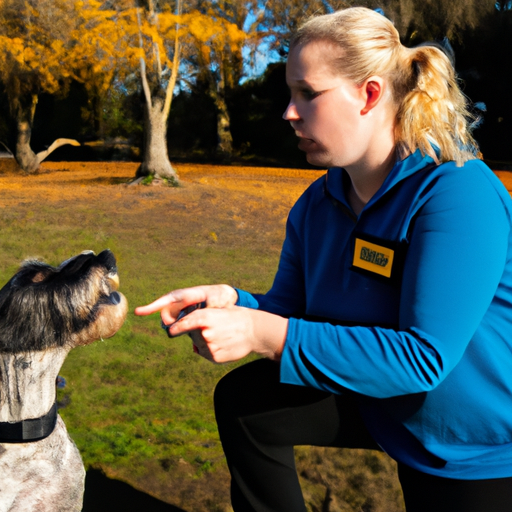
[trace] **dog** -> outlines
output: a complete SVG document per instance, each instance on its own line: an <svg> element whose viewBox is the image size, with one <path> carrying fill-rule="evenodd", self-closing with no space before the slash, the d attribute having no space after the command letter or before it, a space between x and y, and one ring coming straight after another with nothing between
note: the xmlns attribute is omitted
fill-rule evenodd
<svg viewBox="0 0 512 512"><path fill-rule="evenodd" d="M96 340L111 337L120 329L126 317L128 306L126 298L118 291L119 281L115 257L108 249L96 255L91 251L86 251L65 261L56 268L34 259L25 261L17 272L0 291L0 512L78 512L82 510L85 476L85 471L78 449L69 436L56 407L56 377L67 355L72 348L89 344Z"/></svg>

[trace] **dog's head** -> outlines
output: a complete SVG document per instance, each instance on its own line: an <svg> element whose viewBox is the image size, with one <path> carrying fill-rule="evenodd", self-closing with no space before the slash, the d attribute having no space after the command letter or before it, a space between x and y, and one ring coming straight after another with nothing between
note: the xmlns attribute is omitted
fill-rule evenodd
<svg viewBox="0 0 512 512"><path fill-rule="evenodd" d="M108 249L96 255L91 251L86 251L61 263L57 268L36 260L28 260L23 262L19 270L0 291L0 351L12 353L43 350L51 347L84 345L101 338L107 338L114 335L122 325L125 319L128 305L125 296L117 291L119 282L115 257Z"/></svg>

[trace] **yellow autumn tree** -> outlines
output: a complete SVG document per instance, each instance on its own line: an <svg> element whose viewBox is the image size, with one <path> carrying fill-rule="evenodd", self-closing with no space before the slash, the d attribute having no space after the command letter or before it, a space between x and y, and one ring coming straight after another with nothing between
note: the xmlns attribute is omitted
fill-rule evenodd
<svg viewBox="0 0 512 512"><path fill-rule="evenodd" d="M139 53L137 47L132 47L126 37L127 28L125 19L119 15L118 11L123 1L102 1L94 0L85 5L83 1L75 2L75 11L73 15L82 21L74 29L70 35L71 41L79 41L85 37L88 43L73 45L72 55L73 63L70 67L72 79L84 84L88 94L90 115L98 125L94 127L98 129L103 115L104 102L110 89L117 83L123 83L133 72L137 65Z"/></svg>
<svg viewBox="0 0 512 512"><path fill-rule="evenodd" d="M197 78L202 77L208 80L210 93L217 108L220 146L223 153L231 155L232 140L229 128L229 116L225 99L226 85L232 87L239 82L242 65L242 49L249 36L225 15L222 2L203 4L195 0L173 1L133 0L132 4L127 0L118 7L119 19L123 19L127 48L138 51L139 69L142 93L144 100L144 140L141 163L136 173L136 182L147 176L165 179L177 184L178 178L169 160L167 148L167 125L174 91L181 69L185 67L187 77Z"/></svg>
<svg viewBox="0 0 512 512"><path fill-rule="evenodd" d="M94 0L0 0L0 77L6 92L16 132L13 153L20 168L27 173L35 172L43 160L54 150L64 144L80 145L76 140L58 139L45 151L35 154L30 145L34 117L39 95L44 92L57 93L72 79L86 83L93 74L101 80L107 76L112 63L117 35L115 12L103 8L102 3Z"/></svg>

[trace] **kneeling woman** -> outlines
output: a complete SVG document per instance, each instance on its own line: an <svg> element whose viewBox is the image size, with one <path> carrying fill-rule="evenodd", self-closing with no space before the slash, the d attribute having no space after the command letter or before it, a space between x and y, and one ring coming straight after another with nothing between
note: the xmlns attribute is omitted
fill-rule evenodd
<svg viewBox="0 0 512 512"><path fill-rule="evenodd" d="M397 463L408 512L508 512L512 511L512 199L499 181L477 157L478 149L469 132L466 105L449 59L436 47L404 48L392 23L379 13L363 8L351 8L310 20L300 28L291 43L286 75L292 98L283 117L290 122L310 163L329 168L326 174L310 186L290 212L279 268L272 288L266 295L255 295L223 285L179 289L136 311L137 315L160 311L164 324L172 324L182 308L206 300L206 308L194 311L170 327L173 336L191 331L199 354L215 362L235 361L253 352L265 357L234 370L220 381L214 397L219 431L232 476L232 502L235 511L305 511L294 463L293 445L311 445L384 449Z"/></svg>

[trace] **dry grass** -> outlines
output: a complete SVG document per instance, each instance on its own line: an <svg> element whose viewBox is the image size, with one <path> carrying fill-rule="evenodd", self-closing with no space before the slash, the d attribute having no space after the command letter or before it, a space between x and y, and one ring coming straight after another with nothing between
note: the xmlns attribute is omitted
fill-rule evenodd
<svg viewBox="0 0 512 512"><path fill-rule="evenodd" d="M505 186L510 193L512 194L512 172L510 171L494 171L495 173Z"/></svg>

